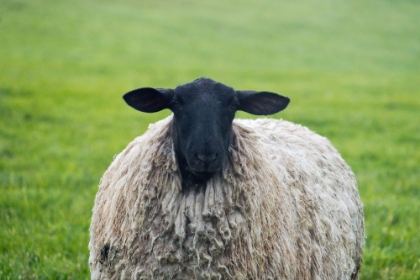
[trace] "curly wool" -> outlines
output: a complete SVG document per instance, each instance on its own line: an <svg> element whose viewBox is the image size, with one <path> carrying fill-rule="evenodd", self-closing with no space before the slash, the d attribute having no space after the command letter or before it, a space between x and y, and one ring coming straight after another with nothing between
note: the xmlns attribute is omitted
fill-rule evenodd
<svg viewBox="0 0 420 280"><path fill-rule="evenodd" d="M251 120L235 120L233 124L233 140L223 169L207 182L206 186L181 191L181 179L175 156L170 130L172 116L150 126L145 134L137 138L121 153L117 156L103 177L96 197L91 226L90 260L92 279L318 279L357 279L364 242L364 230L363 211L354 175L328 140L303 127L286 121L265 119Z"/></svg>

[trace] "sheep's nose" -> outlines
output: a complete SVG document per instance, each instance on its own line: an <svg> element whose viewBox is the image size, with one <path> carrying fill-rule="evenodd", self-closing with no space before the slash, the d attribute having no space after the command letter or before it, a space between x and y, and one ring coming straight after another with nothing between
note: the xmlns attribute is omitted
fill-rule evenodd
<svg viewBox="0 0 420 280"><path fill-rule="evenodd" d="M197 153L196 156L198 159L198 160L202 162L203 164L208 165L213 162L217 158L218 154L216 153L212 153L208 154L204 153Z"/></svg>

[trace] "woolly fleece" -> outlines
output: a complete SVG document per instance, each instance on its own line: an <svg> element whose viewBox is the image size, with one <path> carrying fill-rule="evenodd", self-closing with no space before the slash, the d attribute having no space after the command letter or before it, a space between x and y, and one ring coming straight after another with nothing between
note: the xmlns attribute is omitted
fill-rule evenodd
<svg viewBox="0 0 420 280"><path fill-rule="evenodd" d="M364 242L364 222L362 205L353 173L329 141L304 127L281 120L262 119L254 120L233 120L233 139L223 169L207 182L206 186L181 191L181 179L175 156L170 131L172 116L150 126L147 132L133 141L115 159L102 178L95 202L90 231L90 266L93 279L303 279L357 279Z"/></svg>

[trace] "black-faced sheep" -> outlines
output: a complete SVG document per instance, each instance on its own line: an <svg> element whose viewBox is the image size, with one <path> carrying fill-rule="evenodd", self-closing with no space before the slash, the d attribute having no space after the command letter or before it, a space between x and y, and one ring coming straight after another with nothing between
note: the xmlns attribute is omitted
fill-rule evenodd
<svg viewBox="0 0 420 280"><path fill-rule="evenodd" d="M353 173L327 139L318 135L304 127L286 121L266 119L250 120L234 120L235 111L240 110L259 115L272 114L285 109L290 99L270 92L238 91L204 77L172 89L141 88L128 93L123 97L129 105L142 112L156 112L169 107L173 115L150 126L147 132L133 141L116 158L103 176L95 202L90 232L90 267L93 279L337 279L357 279L364 245L364 222L362 205Z"/></svg>

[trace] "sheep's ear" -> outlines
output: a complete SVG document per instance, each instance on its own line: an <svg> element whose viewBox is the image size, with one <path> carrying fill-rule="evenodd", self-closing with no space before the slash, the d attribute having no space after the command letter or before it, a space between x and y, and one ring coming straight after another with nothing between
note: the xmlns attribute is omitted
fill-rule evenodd
<svg viewBox="0 0 420 280"><path fill-rule="evenodd" d="M160 111L167 108L169 103L172 99L173 95L173 89L163 89L157 88L159 89L149 88L140 88L129 92L124 95L123 98L127 104L137 110L148 113L152 113Z"/></svg>
<svg viewBox="0 0 420 280"><path fill-rule="evenodd" d="M287 107L291 99L271 92L241 91L236 91L239 103L238 110L244 111L251 114L258 115L267 115L274 114L281 111Z"/></svg>

